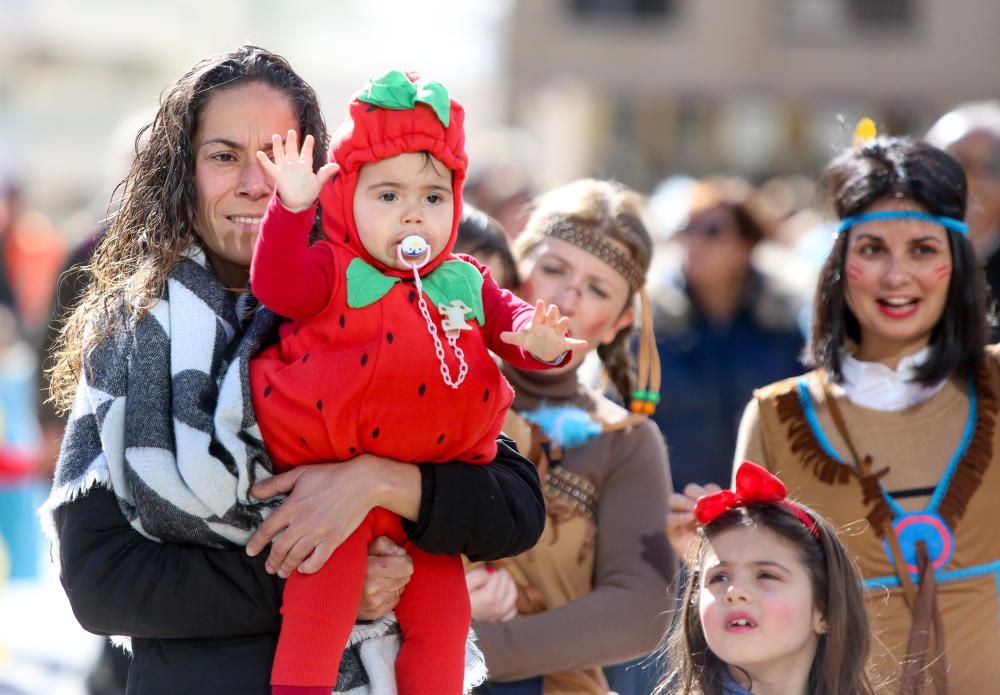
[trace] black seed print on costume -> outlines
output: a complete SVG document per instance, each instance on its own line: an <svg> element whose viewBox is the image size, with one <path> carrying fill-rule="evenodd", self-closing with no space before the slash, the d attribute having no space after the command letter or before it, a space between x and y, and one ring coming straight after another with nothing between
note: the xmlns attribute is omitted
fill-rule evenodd
<svg viewBox="0 0 1000 695"><path fill-rule="evenodd" d="M265 389L263 394L265 398L269 397L270 394L272 390L272 386L268 385Z"/></svg>
<svg viewBox="0 0 1000 695"><path fill-rule="evenodd" d="M388 342L388 343L392 344L394 339L393 333L389 332L386 337Z"/></svg>
<svg viewBox="0 0 1000 695"><path fill-rule="evenodd" d="M490 393L488 388L484 391L483 400L484 402L488 401Z"/></svg>
<svg viewBox="0 0 1000 695"><path fill-rule="evenodd" d="M483 455L482 454L478 454L470 458L473 461L481 460L483 457Z"/></svg>
<svg viewBox="0 0 1000 695"><path fill-rule="evenodd" d="M368 356L366 352L362 357L361 360L361 366L365 366L368 360Z"/></svg>
<svg viewBox="0 0 1000 695"><path fill-rule="evenodd" d="M425 394L426 390L426 385L425 383L421 383L418 389L418 395L422 397Z"/></svg>
<svg viewBox="0 0 1000 695"><path fill-rule="evenodd" d="M410 303L414 302L416 298L416 293L415 291L411 289L409 293L408 299Z"/></svg>
<svg viewBox="0 0 1000 695"><path fill-rule="evenodd" d="M379 428L375 428L372 433L372 438L378 438L379 434L380 434L380 430Z"/></svg>
<svg viewBox="0 0 1000 695"><path fill-rule="evenodd" d="M303 356L302 361L303 364L307 362L310 356L310 353L307 353Z"/></svg>
<svg viewBox="0 0 1000 695"><path fill-rule="evenodd" d="M354 446L350 446L352 447L349 447L349 451L352 455L356 453L356 449Z"/></svg>
<svg viewBox="0 0 1000 695"><path fill-rule="evenodd" d="M345 318L344 314L341 314L339 318L339 326L344 329L345 323Z"/></svg>
<svg viewBox="0 0 1000 695"><path fill-rule="evenodd" d="M347 234L345 234L345 244L349 244L350 242L350 238L349 233Z"/></svg>
<svg viewBox="0 0 1000 695"><path fill-rule="evenodd" d="M321 399L317 401L316 406L319 411L323 411L323 402Z"/></svg>
<svg viewBox="0 0 1000 695"><path fill-rule="evenodd" d="M299 438L301 443L306 446L308 446L306 439L304 437L300 436Z"/></svg>
<svg viewBox="0 0 1000 695"><path fill-rule="evenodd" d="M438 438L437 440L437 444L441 444L444 441L445 435L443 432Z"/></svg>

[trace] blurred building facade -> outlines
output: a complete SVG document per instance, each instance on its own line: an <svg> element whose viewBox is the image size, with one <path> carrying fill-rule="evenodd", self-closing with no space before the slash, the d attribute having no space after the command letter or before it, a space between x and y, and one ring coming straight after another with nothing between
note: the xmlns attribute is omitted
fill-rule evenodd
<svg viewBox="0 0 1000 695"><path fill-rule="evenodd" d="M669 174L681 171L697 175L725 171L760 179L778 173L814 173L833 151L849 143L854 124L861 115L869 115L888 133L921 135L935 117L959 101L1000 95L1000 4L994 0L533 0L516 0L512 10L508 65L510 119L532 136L535 172L543 186L585 173L613 176L645 191Z"/></svg>
<svg viewBox="0 0 1000 695"><path fill-rule="evenodd" d="M121 156L111 141L117 126L126 120L135 132L137 122L147 123L155 112L160 91L203 56L230 50L247 40L279 53L316 89L331 129L341 122L347 101L368 78L390 69L416 70L442 82L467 105L469 133L498 127L505 93L495 82L509 0L420 0L340 0L323 4L305 0L164 0L150 4L125 0L0 0L0 184L13 180L23 184L26 200L61 225L69 214L85 206L92 207L80 229L63 230L74 237L89 231L97 215L103 214L114 186L121 178Z"/></svg>
<svg viewBox="0 0 1000 695"><path fill-rule="evenodd" d="M644 191L671 173L709 174L723 171L761 179L777 172L812 175L833 150L846 143L856 118L870 114L887 133L922 133L934 117L957 102L1000 95L1000 3L995 0L484 0L471 3L460 0L344 0L333 3L255 0L168 0L152 4L121 0L0 0L0 180L23 179L30 202L57 220L93 200L106 201L118 170L103 160L115 124L137 112L152 113L161 89L200 57L250 40L283 53L316 88L333 125L339 121L341 105L365 78L388 67L408 66L439 78L466 102L473 170L492 159L520 159L542 188L587 174L614 176Z"/></svg>

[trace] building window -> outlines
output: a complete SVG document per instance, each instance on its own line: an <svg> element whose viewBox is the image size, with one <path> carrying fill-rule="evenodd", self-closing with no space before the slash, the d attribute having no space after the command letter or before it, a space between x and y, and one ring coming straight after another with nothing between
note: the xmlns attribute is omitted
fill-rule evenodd
<svg viewBox="0 0 1000 695"><path fill-rule="evenodd" d="M639 19L660 18L669 16L675 8L675 0L569 0L569 6L574 16L581 19L591 20L610 19Z"/></svg>
<svg viewBox="0 0 1000 695"><path fill-rule="evenodd" d="M847 20L855 29L897 29L910 27L914 20L914 0L843 0Z"/></svg>
<svg viewBox="0 0 1000 695"><path fill-rule="evenodd" d="M782 34L791 38L805 41L822 40L841 41L854 36L897 34L905 34L914 29L918 19L918 10L915 0L782 0L776 4L777 12L776 23Z"/></svg>

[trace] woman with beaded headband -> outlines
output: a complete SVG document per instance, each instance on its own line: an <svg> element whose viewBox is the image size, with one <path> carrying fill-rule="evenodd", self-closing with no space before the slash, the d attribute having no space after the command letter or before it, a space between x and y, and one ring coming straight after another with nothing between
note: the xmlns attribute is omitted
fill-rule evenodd
<svg viewBox="0 0 1000 695"><path fill-rule="evenodd" d="M644 413L632 413L581 383L576 372L587 354L579 352L564 367L546 372L526 372L505 366L504 373L515 388L514 411L504 427L537 464L545 487L548 521L541 540L532 550L502 563L471 570L467 576L475 628L492 680L483 693L608 693L608 685L600 668L653 651L663 631L677 565L663 533L662 513L671 484L663 439ZM541 197L513 248L523 274L519 294L529 303L541 299L555 304L570 321L571 333L597 351L612 386L625 401L636 400L636 411L656 399L645 392L656 391L655 350L644 352L637 382L628 351L636 310L633 301L638 294L646 311L644 283L653 245L641 219L640 196L616 183L587 179L568 184ZM643 321L642 346L651 340L649 321Z"/></svg>
<svg viewBox="0 0 1000 695"><path fill-rule="evenodd" d="M987 320L982 273L966 235L966 179L959 164L942 150L905 138L869 138L833 161L823 175L840 221L837 238L819 278L812 333L806 354L815 371L757 390L743 417L735 459L755 459L780 476L790 491L840 527L859 522L857 532L842 537L864 575L875 633L893 656L881 655L881 673L886 674L894 661L900 663L902 693L989 692L1000 678L1000 638L998 634L1000 559L1000 471L996 421L1000 380L997 348L986 346ZM681 541L691 501L675 495L669 527L672 539Z"/></svg>

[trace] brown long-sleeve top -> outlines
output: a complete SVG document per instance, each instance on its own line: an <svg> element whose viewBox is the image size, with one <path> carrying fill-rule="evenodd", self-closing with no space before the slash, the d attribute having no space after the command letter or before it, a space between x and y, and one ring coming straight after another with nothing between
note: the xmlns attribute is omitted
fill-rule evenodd
<svg viewBox="0 0 1000 695"><path fill-rule="evenodd" d="M944 626L950 693L993 692L1000 677L1000 532L1000 428L995 426L1000 409L1000 366L996 347L990 348L973 383L977 406L967 452L958 462L938 512L953 533L953 555L938 570L938 603ZM824 438L842 461L850 460L849 450L833 423L823 387L823 374L812 372L799 379L791 379L757 390L745 413L736 450L736 462L748 459L764 465L784 480L791 495L809 505L843 530L840 538L857 561L865 579L895 576L878 528L867 520L875 507L863 502L861 483L852 468L829 457L820 443ZM872 456L871 471L888 470L880 480L885 490L905 493L896 499L907 513L925 509L931 500L930 490L939 484L961 444L970 420L970 382L956 377L926 401L896 412L875 411L851 403L836 386L832 389L859 457ZM881 657L876 644L876 665L881 677L893 675L905 650L911 619L900 588L869 590L869 609L874 630L894 658Z"/></svg>
<svg viewBox="0 0 1000 695"><path fill-rule="evenodd" d="M504 681L554 674L546 679L545 694L607 692L598 666L620 662L654 650L667 625L677 564L665 536L665 519L670 479L665 446L657 428L648 420L624 430L602 434L583 445L564 450L557 477L546 476L548 520L540 542L531 550L512 559L518 582L527 582L541 593L543 613L519 616L506 622L474 622L492 680ZM578 383L576 374L528 373L505 367L505 374L515 388L514 408L518 412L534 409L543 401L549 405L575 405L609 423L626 419L628 412ZM571 496L575 488L581 497Z"/></svg>

